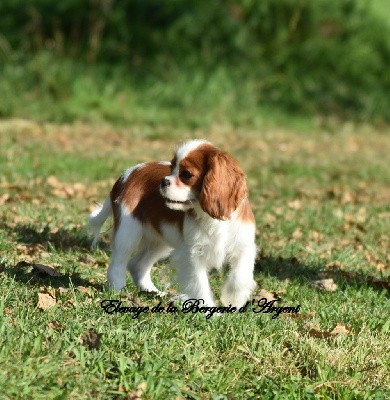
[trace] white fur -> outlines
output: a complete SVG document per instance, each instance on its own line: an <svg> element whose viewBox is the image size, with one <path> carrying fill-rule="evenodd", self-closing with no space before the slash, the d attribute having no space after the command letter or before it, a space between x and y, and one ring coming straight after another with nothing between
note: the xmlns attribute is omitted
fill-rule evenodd
<svg viewBox="0 0 390 400"><path fill-rule="evenodd" d="M177 160L176 166L176 169L179 164L191 151L196 149L198 147L203 144L208 144L209 142L205 140L201 139L196 139L186 142L179 146L176 152Z"/></svg>
<svg viewBox="0 0 390 400"><path fill-rule="evenodd" d="M111 202L110 196L108 196L105 201L103 205L99 204L97 206L89 216L89 229L93 236L93 241L91 245L91 249L95 251L99 238L101 228L107 218L111 215L112 211ZM124 183L134 171L140 168L144 167L145 163L140 163L124 171L120 178Z"/></svg>
<svg viewBox="0 0 390 400"><path fill-rule="evenodd" d="M122 183L123 182L125 182L134 171L144 167L145 165L145 163L141 163L137 165L127 169L121 176Z"/></svg>
<svg viewBox="0 0 390 400"><path fill-rule="evenodd" d="M108 196L105 201L103 205L98 205L90 215L89 218L89 228L94 237L91 245L91 249L95 251L98 241L101 228L105 221L112 213L111 202L110 196Z"/></svg>
<svg viewBox="0 0 390 400"><path fill-rule="evenodd" d="M166 205L173 210L177 210L186 211L193 208L193 203L196 202L196 193L193 192L189 186L185 185L178 186L176 183L176 179L179 174L179 164L189 153L198 147L203 144L210 143L204 140L198 139L184 143L177 149L176 153L177 159L176 164L173 168L171 175L164 177L171 182L169 186L160 189L161 194L166 198L173 201L182 203L177 203L167 202Z"/></svg>
<svg viewBox="0 0 390 400"><path fill-rule="evenodd" d="M229 264L230 268L227 279L223 286L221 294L221 300L224 305L241 306L248 300L256 284L253 278L254 261L256 253L255 239L255 226L251 223L243 223L234 211L230 219L223 221L212 218L202 210L199 204L195 203L193 207L195 217L186 214L182 234L175 224L161 223L161 235L156 232L149 223L140 223L122 204L120 222L113 240L112 260L108 270L108 279L111 289L120 290L126 286L126 268L130 271L135 285L141 290L161 293L152 282L150 274L153 264L159 259L171 255L171 262L177 272L178 280L185 298L204 299L206 306L215 306L214 297L209 284L208 273L213 268L220 270L224 264ZM100 227L111 211L108 198L99 211L92 213L90 217L90 223L95 234L94 244L96 244ZM179 152L182 156L188 154L189 150L197 147L201 142L195 141L183 147Z"/></svg>
<svg viewBox="0 0 390 400"><path fill-rule="evenodd" d="M110 288L118 291L126 286L126 267L130 272L134 282L139 290L154 292L162 294L152 282L150 274L153 264L160 259L166 257L171 253L171 261L177 273L179 283L186 298L192 298L203 299L208 306L214 306L214 299L208 280L208 272L212 269L221 269L226 262L231 267L221 293L221 300L224 305L242 306L249 298L256 285L253 279L254 260L256 253L254 238L255 230L254 225L240 222L234 213L230 220L224 221L213 219L203 212L199 207L195 207L196 218L186 217L184 221L183 237L175 225L163 224L162 229L163 238L157 234L150 225L141 223L130 214L123 210L120 224L114 238L111 263L108 270L108 279Z"/></svg>
<svg viewBox="0 0 390 400"><path fill-rule="evenodd" d="M186 211L193 208L193 203L197 201L196 199L196 195L189 186L183 185L179 188L175 183L175 175L171 175L164 178L170 180L170 185L166 187L160 189L161 194L168 200L166 203L167 207L176 210ZM169 200L175 201L170 203ZM180 201L182 203L176 203Z"/></svg>
<svg viewBox="0 0 390 400"><path fill-rule="evenodd" d="M169 255L171 248L154 234L151 227L146 228L136 219L131 214L125 213L122 206L121 220L113 242L112 259L107 274L110 288L117 291L123 289L126 285L126 267L132 276L134 282L138 289L143 291L154 292L161 294L152 282L150 275L151 269L154 263L160 259Z"/></svg>

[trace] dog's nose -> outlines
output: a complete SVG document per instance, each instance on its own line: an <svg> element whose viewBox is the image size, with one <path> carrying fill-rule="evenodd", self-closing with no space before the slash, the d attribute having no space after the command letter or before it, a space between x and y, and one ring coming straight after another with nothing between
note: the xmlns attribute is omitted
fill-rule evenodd
<svg viewBox="0 0 390 400"><path fill-rule="evenodd" d="M170 186L170 180L166 178L164 178L161 183L161 187L164 188Z"/></svg>

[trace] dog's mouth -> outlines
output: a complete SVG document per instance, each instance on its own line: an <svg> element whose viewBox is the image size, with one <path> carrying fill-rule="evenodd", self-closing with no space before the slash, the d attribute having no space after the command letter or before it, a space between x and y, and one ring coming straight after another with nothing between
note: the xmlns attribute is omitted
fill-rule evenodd
<svg viewBox="0 0 390 400"><path fill-rule="evenodd" d="M193 205L194 201L195 200L188 199L190 200L183 201L173 200L168 198L164 196L164 199L167 205L174 205L172 204L183 205L189 206Z"/></svg>

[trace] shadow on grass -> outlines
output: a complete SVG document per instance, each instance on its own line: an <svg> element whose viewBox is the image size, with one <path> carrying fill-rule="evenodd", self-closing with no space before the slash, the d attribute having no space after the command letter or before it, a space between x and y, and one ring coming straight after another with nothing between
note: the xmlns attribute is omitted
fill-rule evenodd
<svg viewBox="0 0 390 400"><path fill-rule="evenodd" d="M81 286L94 288L98 291L102 291L104 289L104 285L92 282L92 283L88 280L81 277L78 273L74 271L69 274L63 274L58 277L53 277L45 273L42 273L36 270L31 266L27 265L22 267L19 263L15 265L0 264L0 273L6 274L11 278L27 286L50 286L54 288L61 288L59 287L67 288Z"/></svg>
<svg viewBox="0 0 390 400"><path fill-rule="evenodd" d="M313 281L330 277L337 283L341 290L349 286L358 288L369 286L379 291L386 290L390 297L390 279L379 279L363 271L326 270L324 263L303 263L294 257L290 258L275 257L267 255L260 255L255 264L255 273L267 274L275 277L280 280L290 279L303 285L312 283ZM62 228L52 232L48 226L39 231L32 225L19 224L11 227L2 226L16 236L17 242L32 245L41 245L53 248L57 251L78 250L89 254L91 241L85 229L79 228L66 229ZM103 285L91 283L83 278L74 270L71 274L55 278L35 272L26 274L25 268L14 266L5 266L0 264L0 272L4 272L15 277L20 282L32 284L49 284L54 287L68 287L71 279L74 286L91 286L99 290L103 290ZM99 247L104 251L109 251L109 243L100 243Z"/></svg>
<svg viewBox="0 0 390 400"><path fill-rule="evenodd" d="M9 233L17 243L34 247L39 245L46 249L52 249L57 252L74 251L78 251L82 254L89 254L91 241L86 230L74 228L68 229L63 228L53 231L47 226L41 229L32 225L18 224L14 226L4 225L0 227ZM0 271L12 277L19 282L29 285L49 285L55 288L62 287L68 287L72 284L74 286L90 286L100 291L104 286L100 284L96 284L82 277L79 273L74 270L67 274L57 277L50 276L49 274L40 272L33 268L30 263L18 263L15 265L0 263ZM109 244L102 243L100 247L106 252L109 248Z"/></svg>
<svg viewBox="0 0 390 400"><path fill-rule="evenodd" d="M377 278L370 274L362 271L351 271L340 269L326 269L325 264L303 263L295 258L287 258L267 256L262 255L256 259L255 268L255 274L262 274L274 276L281 281L287 279L298 282L300 284L311 284L317 280L329 278L333 279L340 289L344 289L349 286L357 288L366 287L371 287L378 291L386 290L387 296L390 297L390 278Z"/></svg>
<svg viewBox="0 0 390 400"><path fill-rule="evenodd" d="M276 257L268 255L261 255L257 257L255 264L255 273L267 274L275 277L280 280L290 279L291 280L298 280L304 282L311 281L318 278L318 272L325 267L321 264L308 264L300 262L297 258L288 258Z"/></svg>
<svg viewBox="0 0 390 400"><path fill-rule="evenodd" d="M72 228L68 229L64 228L60 228L53 231L49 226L39 229L35 226L31 224L18 224L14 226L0 225L0 228L3 229L13 235L18 243L28 245L42 245L46 248L50 247L59 252L71 250L78 251L90 252L91 249L92 237L88 232L87 228ZM99 248L106 252L110 252L110 244L100 240L99 244ZM105 234L102 231L102 236Z"/></svg>
<svg viewBox="0 0 390 400"><path fill-rule="evenodd" d="M86 230L82 229L72 228L71 229L59 228L58 230L52 231L49 226L46 226L42 229L38 230L35 226L30 224L28 225L19 224L8 228L12 233L16 234L16 239L19 243L35 245L36 244L49 245L58 251L75 250L90 250L91 241Z"/></svg>

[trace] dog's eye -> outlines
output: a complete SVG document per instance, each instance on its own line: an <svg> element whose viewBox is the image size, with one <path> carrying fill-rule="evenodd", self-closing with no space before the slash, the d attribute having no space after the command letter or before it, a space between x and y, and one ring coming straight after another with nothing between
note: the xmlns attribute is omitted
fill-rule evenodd
<svg viewBox="0 0 390 400"><path fill-rule="evenodd" d="M187 170L184 170L180 172L180 178L185 179L183 180L188 180L194 175L192 174Z"/></svg>

